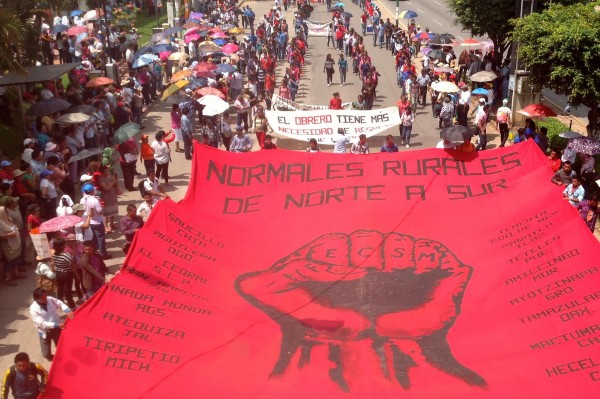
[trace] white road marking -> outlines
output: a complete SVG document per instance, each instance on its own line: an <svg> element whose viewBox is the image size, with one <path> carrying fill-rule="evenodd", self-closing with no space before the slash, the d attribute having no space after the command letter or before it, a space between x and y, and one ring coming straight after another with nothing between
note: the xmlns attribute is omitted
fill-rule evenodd
<svg viewBox="0 0 600 399"><path fill-rule="evenodd" d="M423 14L425 12L419 8L416 8L419 12Z"/></svg>
<svg viewBox="0 0 600 399"><path fill-rule="evenodd" d="M457 36L457 39L461 40L459 41L464 41L464 38L460 36Z"/></svg>
<svg viewBox="0 0 600 399"><path fill-rule="evenodd" d="M441 6L443 5L439 2L434 0L434 2Z"/></svg>
<svg viewBox="0 0 600 399"><path fill-rule="evenodd" d="M442 26L442 24L436 20L434 19L432 19L432 21L441 26Z"/></svg>

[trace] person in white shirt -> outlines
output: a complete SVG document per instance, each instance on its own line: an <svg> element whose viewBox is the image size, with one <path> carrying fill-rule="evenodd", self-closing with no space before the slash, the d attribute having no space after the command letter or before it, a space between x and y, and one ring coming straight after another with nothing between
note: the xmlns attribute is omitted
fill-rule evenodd
<svg viewBox="0 0 600 399"><path fill-rule="evenodd" d="M345 132L343 128L338 128L338 133L331 139L334 143L334 153L346 153L346 146L349 142L349 139L345 136Z"/></svg>
<svg viewBox="0 0 600 399"><path fill-rule="evenodd" d="M497 122L496 127L500 133L501 141L500 147L504 147L509 135L509 127L511 124L511 110L508 106L508 99L504 99L502 106L498 108L496 115Z"/></svg>
<svg viewBox="0 0 600 399"><path fill-rule="evenodd" d="M33 291L33 296L34 302L29 306L31 319L37 328L43 357L52 362L53 358L51 347L52 340L56 346L60 338L62 328L64 328L64 323L61 319L57 311L59 308L72 319L71 309L63 302L53 297L48 296L48 294L43 288L39 287Z"/></svg>
<svg viewBox="0 0 600 399"><path fill-rule="evenodd" d="M145 197L147 193L151 195L154 200L157 200L170 198L169 195L164 192L160 186L158 178L157 179L156 174L153 170L149 170L147 174L147 178L145 179L143 184L144 192L143 196Z"/></svg>
<svg viewBox="0 0 600 399"><path fill-rule="evenodd" d="M353 154L369 154L369 148L368 143L366 139L366 135L365 134L361 134L358 140L352 144L350 152Z"/></svg>
<svg viewBox="0 0 600 399"><path fill-rule="evenodd" d="M461 82L460 81L459 86L462 89L459 93L459 98L457 110L457 120L460 125L467 126L468 122L467 120L471 99L471 93L468 87L465 83Z"/></svg>
<svg viewBox="0 0 600 399"><path fill-rule="evenodd" d="M137 215L141 216L144 220L145 221L147 220L150 215L151 212L158 202L149 191L144 196L144 202L140 204L136 211Z"/></svg>
<svg viewBox="0 0 600 399"><path fill-rule="evenodd" d="M170 149L167 143L163 141L164 140L166 133L162 130L155 134L155 141L152 142L151 146L154 151L154 156L156 167L156 176L161 177L161 173L166 185L169 184L169 180L168 169L170 158Z"/></svg>
<svg viewBox="0 0 600 399"><path fill-rule="evenodd" d="M100 255L105 259L109 259L113 257L108 254L106 248L105 233L106 235L103 213L103 208L99 200L95 195L95 187L91 184L87 183L82 186L83 196L79 203L84 206L85 211L84 215L90 215L90 226L93 232L97 248L99 248Z"/></svg>

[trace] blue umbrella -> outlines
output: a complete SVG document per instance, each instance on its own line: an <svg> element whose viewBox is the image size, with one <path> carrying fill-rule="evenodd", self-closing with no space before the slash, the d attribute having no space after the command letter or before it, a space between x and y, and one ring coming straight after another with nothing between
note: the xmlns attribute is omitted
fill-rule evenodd
<svg viewBox="0 0 600 399"><path fill-rule="evenodd" d="M334 7L343 7L346 5L342 2L338 2L334 4Z"/></svg>
<svg viewBox="0 0 600 399"><path fill-rule="evenodd" d="M80 42L88 37L88 33L86 32L84 32L77 35L76 40L77 44L78 43Z"/></svg>
<svg viewBox="0 0 600 399"><path fill-rule="evenodd" d="M61 24L57 24L59 25L56 25L52 28L51 33L54 34L60 33L69 29L69 26Z"/></svg>
<svg viewBox="0 0 600 399"><path fill-rule="evenodd" d="M143 54L150 52L152 47L150 45L146 45L148 46L141 47L138 51L134 53L133 58L135 60L141 56Z"/></svg>
<svg viewBox="0 0 600 399"><path fill-rule="evenodd" d="M174 47L170 44L159 44L151 47L151 51L154 53L158 53L162 52L169 51L169 52L174 51Z"/></svg>
<svg viewBox="0 0 600 399"><path fill-rule="evenodd" d="M188 86L188 88L194 90L201 87L206 87L208 83L208 80L205 78L193 78Z"/></svg>
<svg viewBox="0 0 600 399"><path fill-rule="evenodd" d="M71 11L69 15L72 17L74 16L78 16L84 13L82 12L84 11L78 10L75 10Z"/></svg>
<svg viewBox="0 0 600 399"><path fill-rule="evenodd" d="M222 46L228 42L226 39L214 39L213 42L218 45L221 46Z"/></svg>
<svg viewBox="0 0 600 399"><path fill-rule="evenodd" d="M158 60L158 56L157 56L153 54L143 54L133 63L132 68L137 68L150 64L156 60Z"/></svg>
<svg viewBox="0 0 600 399"><path fill-rule="evenodd" d="M229 64L218 64L217 67L216 72L219 73L231 73L235 71L236 69L233 65Z"/></svg>
<svg viewBox="0 0 600 399"><path fill-rule="evenodd" d="M482 88L478 88L474 90L473 89L472 94L477 95L483 95L488 96L489 94L488 90Z"/></svg>
<svg viewBox="0 0 600 399"><path fill-rule="evenodd" d="M179 32L184 30L185 29L181 26L177 26L173 27L166 29L163 33L167 35L172 35Z"/></svg>
<svg viewBox="0 0 600 399"><path fill-rule="evenodd" d="M198 19L190 18L185 22L190 23L194 23L199 24L202 22Z"/></svg>
<svg viewBox="0 0 600 399"><path fill-rule="evenodd" d="M409 10L405 10L407 11L404 11L399 14L399 18L403 19L407 19L414 18L418 17L418 14L416 12Z"/></svg>

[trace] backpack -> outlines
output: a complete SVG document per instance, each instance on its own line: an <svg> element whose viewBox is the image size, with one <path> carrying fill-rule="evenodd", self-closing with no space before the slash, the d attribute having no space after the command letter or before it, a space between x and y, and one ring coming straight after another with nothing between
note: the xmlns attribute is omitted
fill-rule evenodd
<svg viewBox="0 0 600 399"><path fill-rule="evenodd" d="M138 188L142 197L142 198L146 195L147 191L145 188L145 182L148 180L146 179L142 179L138 184Z"/></svg>

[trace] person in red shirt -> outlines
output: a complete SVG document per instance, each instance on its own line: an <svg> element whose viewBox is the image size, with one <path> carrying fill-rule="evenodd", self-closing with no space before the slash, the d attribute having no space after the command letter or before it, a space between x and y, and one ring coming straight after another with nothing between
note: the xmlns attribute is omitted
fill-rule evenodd
<svg viewBox="0 0 600 399"><path fill-rule="evenodd" d="M559 155L558 154L558 150L552 148L550 156L548 157L548 161L549 165L554 173L556 173L561 167L561 159Z"/></svg>
<svg viewBox="0 0 600 399"><path fill-rule="evenodd" d="M333 93L333 97L330 101L329 105L329 109L337 110L341 110L342 108L342 101L338 92L334 92L336 93Z"/></svg>

